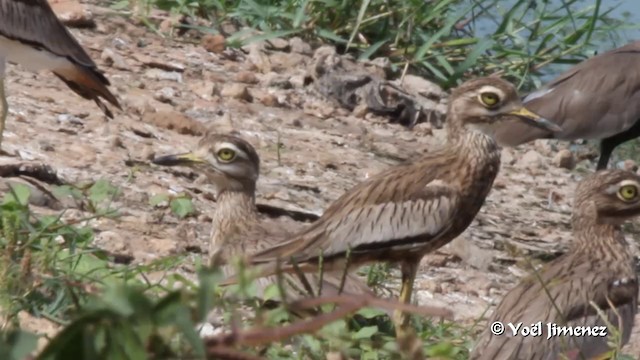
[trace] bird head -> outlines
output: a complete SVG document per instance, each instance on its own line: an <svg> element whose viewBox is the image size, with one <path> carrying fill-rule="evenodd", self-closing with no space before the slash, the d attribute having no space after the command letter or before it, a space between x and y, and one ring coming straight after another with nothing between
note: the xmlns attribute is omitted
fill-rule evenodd
<svg viewBox="0 0 640 360"><path fill-rule="evenodd" d="M555 132L562 130L559 126L525 108L514 86L508 82L496 77L486 77L470 80L454 89L449 100L449 112L447 120L451 122L448 126L457 127L465 127L471 130L478 131L493 137L494 132L501 124L511 120L518 120L536 127Z"/></svg>
<svg viewBox="0 0 640 360"><path fill-rule="evenodd" d="M216 186L218 193L226 191L247 191L253 193L259 174L260 159L253 146L246 141L236 136L216 134L212 134L204 137L193 152L183 153L158 157L152 160L154 164L166 166L174 166L178 165L190 167L203 174Z"/></svg>
<svg viewBox="0 0 640 360"><path fill-rule="evenodd" d="M610 170L599 171L584 179L577 187L574 205L574 212L583 216L587 216L596 217L597 221L601 223L620 224L632 217L640 215L640 176L632 172L617 169Z"/></svg>

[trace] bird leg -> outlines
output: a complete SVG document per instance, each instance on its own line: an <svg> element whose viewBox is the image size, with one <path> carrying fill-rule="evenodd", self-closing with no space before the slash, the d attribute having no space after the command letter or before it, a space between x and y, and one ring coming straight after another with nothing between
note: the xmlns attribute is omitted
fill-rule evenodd
<svg viewBox="0 0 640 360"><path fill-rule="evenodd" d="M0 57L0 104L1 108L0 113L0 148L1 150L4 128L5 130L5 122L7 117L8 111L8 105L7 101L4 87L5 71L5 60Z"/></svg>
<svg viewBox="0 0 640 360"><path fill-rule="evenodd" d="M607 168L609 160L614 149L619 145L630 140L640 137L640 118L632 127L625 131L604 139L602 140L600 145L601 149L600 155L597 166L597 170L602 170Z"/></svg>
<svg viewBox="0 0 640 360"><path fill-rule="evenodd" d="M399 298L400 303L410 304L413 290L413 287L419 264L419 259L417 260L412 259L401 264L402 281ZM396 310L394 314L394 320L396 331L396 338L402 338L408 335L409 325L409 315L399 310Z"/></svg>

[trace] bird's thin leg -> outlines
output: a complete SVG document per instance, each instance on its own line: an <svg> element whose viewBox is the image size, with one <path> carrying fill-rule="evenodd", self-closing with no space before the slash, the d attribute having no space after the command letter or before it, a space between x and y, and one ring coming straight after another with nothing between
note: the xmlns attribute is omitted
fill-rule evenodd
<svg viewBox="0 0 640 360"><path fill-rule="evenodd" d="M5 122L7 117L8 111L8 105L6 97L4 85L5 71L5 60L0 57L0 104L1 108L0 115L0 150L2 146L3 133L5 128Z"/></svg>
<svg viewBox="0 0 640 360"><path fill-rule="evenodd" d="M597 170L602 170L607 168L610 157L614 149L619 145L627 141L640 137L640 118L632 127L627 130L623 132L602 140L600 146L601 144L601 153L598 162L597 166Z"/></svg>
<svg viewBox="0 0 640 360"><path fill-rule="evenodd" d="M401 303L410 304L413 291L413 287L419 264L419 259L415 260L411 259L410 261L406 261L401 264L402 282L400 292L399 300ZM409 326L409 315L397 309L394 314L394 320L396 331L396 337L401 338L408 334Z"/></svg>

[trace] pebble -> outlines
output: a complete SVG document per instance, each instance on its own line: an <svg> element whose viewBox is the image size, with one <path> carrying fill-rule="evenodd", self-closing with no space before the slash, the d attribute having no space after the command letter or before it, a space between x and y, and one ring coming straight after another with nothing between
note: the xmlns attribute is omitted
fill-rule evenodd
<svg viewBox="0 0 640 360"><path fill-rule="evenodd" d="M541 166L543 162L543 158L541 154L534 150L529 150L517 161L515 165L516 167L525 168L536 169Z"/></svg>
<svg viewBox="0 0 640 360"><path fill-rule="evenodd" d="M294 37L289 40L289 44L291 48L291 52L306 55L311 55L312 53L312 49L310 45L302 40L302 39L298 37Z"/></svg>
<svg viewBox="0 0 640 360"><path fill-rule="evenodd" d="M225 49L226 45L224 36L218 34L212 35L214 34L208 34L202 37L201 46L206 50L210 52L218 54L222 53Z"/></svg>
<svg viewBox="0 0 640 360"><path fill-rule="evenodd" d="M174 100L174 98L177 96L177 92L174 88L170 87L164 87L154 93L154 99L160 101L160 102L169 104L173 104Z"/></svg>
<svg viewBox="0 0 640 360"><path fill-rule="evenodd" d="M250 71L240 71L234 76L234 80L237 82L248 84L256 84L260 81L259 80L254 72Z"/></svg>
<svg viewBox="0 0 640 360"><path fill-rule="evenodd" d="M253 99L246 85L238 83L228 83L224 84L220 92L221 96L229 98L234 98L239 100L243 100L251 103Z"/></svg>
<svg viewBox="0 0 640 360"><path fill-rule="evenodd" d="M554 156L553 160L553 164L557 167L571 170L576 166L576 162L575 158L573 154L570 150L566 149L562 149Z"/></svg>

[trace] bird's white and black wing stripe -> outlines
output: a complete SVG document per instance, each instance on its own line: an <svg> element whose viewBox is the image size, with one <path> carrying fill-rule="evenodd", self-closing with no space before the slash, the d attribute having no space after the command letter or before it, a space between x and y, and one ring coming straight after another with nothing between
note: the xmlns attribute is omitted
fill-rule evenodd
<svg viewBox="0 0 640 360"><path fill-rule="evenodd" d="M0 35L33 47L46 50L54 54L68 59L80 65L91 68L95 68L95 64L82 47L59 20L46 0L0 0Z"/></svg>
<svg viewBox="0 0 640 360"><path fill-rule="evenodd" d="M76 93L86 99L93 100L108 117L112 118L114 114L102 103L101 98L105 99L114 106L121 109L118 101L107 87L110 83L75 38L58 19L46 0L0 0L0 36L14 42L19 43L50 54L50 67L38 63L37 68L48 68L71 88ZM13 59L10 52L7 60L21 62L33 61L28 54L21 59Z"/></svg>

